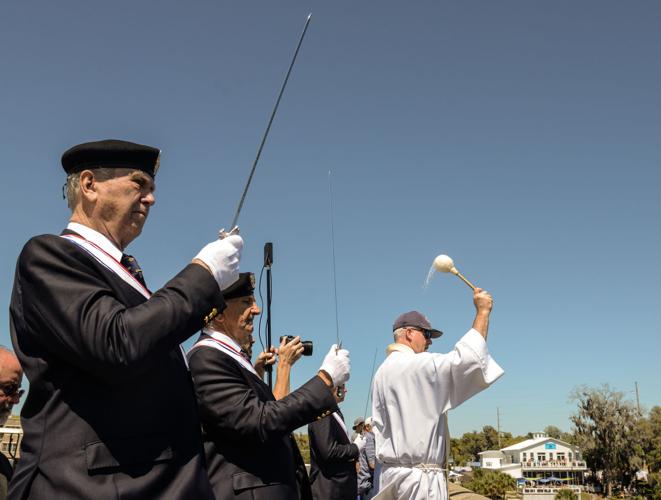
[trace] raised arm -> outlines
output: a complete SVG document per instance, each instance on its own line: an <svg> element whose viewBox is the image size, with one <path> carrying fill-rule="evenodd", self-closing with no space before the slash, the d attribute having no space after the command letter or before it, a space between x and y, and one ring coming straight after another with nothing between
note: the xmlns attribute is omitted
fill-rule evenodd
<svg viewBox="0 0 661 500"><path fill-rule="evenodd" d="M304 348L298 336L288 342L284 337L277 351L278 357L278 362L276 366L276 380L273 391L274 396L278 401L290 393L290 380L291 370L294 364L302 355Z"/></svg>
<svg viewBox="0 0 661 500"><path fill-rule="evenodd" d="M486 341L488 334L489 318L493 305L493 298L489 293L477 287L474 291L473 299L476 310L475 317L473 323L472 328L482 335L482 336Z"/></svg>

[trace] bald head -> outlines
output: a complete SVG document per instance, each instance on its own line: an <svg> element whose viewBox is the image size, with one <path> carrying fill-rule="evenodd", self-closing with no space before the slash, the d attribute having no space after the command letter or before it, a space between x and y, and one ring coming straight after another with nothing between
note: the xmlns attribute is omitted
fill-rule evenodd
<svg viewBox="0 0 661 500"><path fill-rule="evenodd" d="M0 346L0 425L4 425L11 412L14 405L19 402L22 391L20 388L22 380L22 369L18 360L15 354L4 346Z"/></svg>

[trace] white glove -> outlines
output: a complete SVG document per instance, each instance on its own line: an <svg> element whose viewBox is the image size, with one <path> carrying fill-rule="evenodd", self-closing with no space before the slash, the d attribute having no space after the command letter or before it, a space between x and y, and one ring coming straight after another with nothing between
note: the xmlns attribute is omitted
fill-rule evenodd
<svg viewBox="0 0 661 500"><path fill-rule="evenodd" d="M333 344L325 357L320 369L326 372L331 378L334 386L338 387L345 384L350 379L350 364L349 351L345 349L338 349L336 344Z"/></svg>
<svg viewBox="0 0 661 500"><path fill-rule="evenodd" d="M358 435L353 442L355 444L356 444L360 452L365 446L366 442L366 441L361 435Z"/></svg>
<svg viewBox="0 0 661 500"><path fill-rule="evenodd" d="M207 265L222 291L237 281L239 274L239 267L243 242L241 236L237 235L233 235L212 242L206 245L195 257Z"/></svg>

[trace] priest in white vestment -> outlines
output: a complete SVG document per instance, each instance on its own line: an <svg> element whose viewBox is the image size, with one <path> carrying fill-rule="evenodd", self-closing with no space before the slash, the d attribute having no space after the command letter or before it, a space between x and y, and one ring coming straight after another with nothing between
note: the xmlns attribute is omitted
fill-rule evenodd
<svg viewBox="0 0 661 500"><path fill-rule="evenodd" d="M431 344L431 339L440 337L442 332L432 328L427 318L417 311L405 312L394 321L393 332L395 342L388 347L388 356L374 376L372 412L376 442L376 455L379 466L379 493L376 498L387 499L447 499L446 475L448 448L447 412L489 386L504 373L488 352L486 341L493 300L487 292L477 288L473 297L476 313L472 327L456 344L452 352L445 354L425 352Z"/></svg>

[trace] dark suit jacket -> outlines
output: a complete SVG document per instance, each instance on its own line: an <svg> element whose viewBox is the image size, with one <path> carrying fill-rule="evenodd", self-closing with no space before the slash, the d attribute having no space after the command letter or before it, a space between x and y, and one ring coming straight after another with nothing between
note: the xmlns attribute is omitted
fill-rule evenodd
<svg viewBox="0 0 661 500"><path fill-rule="evenodd" d="M21 457L10 484L9 499L68 499L166 499L213 498L204 468L201 439L192 384L178 345L202 327L204 318L214 307L222 310L224 303L219 288L210 274L200 266L189 265L148 300L78 246L58 236L44 235L31 239L25 246L18 260L10 308L12 342L31 386L21 413L24 436L21 447Z"/></svg>
<svg viewBox="0 0 661 500"><path fill-rule="evenodd" d="M320 378L316 376L281 400L276 401L268 386L258 377L244 368L228 355L210 347L198 347L189 353L189 364L193 377L203 429L204 444L209 476L217 499L286 500L310 497L308 479L298 449L291 436L292 431L318 417L329 414L337 408L334 397Z"/></svg>
<svg viewBox="0 0 661 500"><path fill-rule="evenodd" d="M310 476L313 498L317 500L331 499L336 500L348 499L355 500L357 496L357 486L356 461L359 455L358 446L350 442L347 435L333 416L328 416L309 425L308 430L311 458Z"/></svg>
<svg viewBox="0 0 661 500"><path fill-rule="evenodd" d="M6 500L7 496L7 487L13 473L13 468L9 460L4 454L0 453L0 500Z"/></svg>

